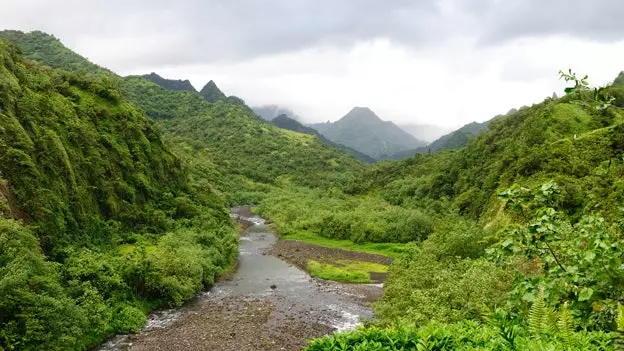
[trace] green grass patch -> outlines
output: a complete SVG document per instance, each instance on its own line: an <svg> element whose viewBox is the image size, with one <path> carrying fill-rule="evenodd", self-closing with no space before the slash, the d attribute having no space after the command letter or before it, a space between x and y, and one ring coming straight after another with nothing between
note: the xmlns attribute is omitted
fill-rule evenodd
<svg viewBox="0 0 624 351"><path fill-rule="evenodd" d="M409 244L399 243L369 243L359 244L349 240L330 239L308 231L302 231L292 234L284 235L280 238L284 240L296 240L325 247L342 249L352 251L356 251L382 255L393 258L399 257L406 249Z"/></svg>
<svg viewBox="0 0 624 351"><path fill-rule="evenodd" d="M370 283L371 281L369 273L373 272L378 273L386 273L388 270L388 266L380 264L368 262L349 260L337 260L331 263L321 263L317 261L311 260L307 264L308 271L311 276L323 279L349 283Z"/></svg>

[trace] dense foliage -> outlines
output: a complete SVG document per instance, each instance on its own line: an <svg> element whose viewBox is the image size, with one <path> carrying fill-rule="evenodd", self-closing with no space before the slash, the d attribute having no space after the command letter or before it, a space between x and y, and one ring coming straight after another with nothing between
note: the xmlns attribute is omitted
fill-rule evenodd
<svg viewBox="0 0 624 351"><path fill-rule="evenodd" d="M284 114L282 114L272 119L271 118L271 123L281 128L301 133L315 136L322 142L338 149L348 154L352 155L361 161L367 163L374 163L375 161L373 158L358 151L340 144L334 143L312 128L302 124L296 120L289 117Z"/></svg>
<svg viewBox="0 0 624 351"><path fill-rule="evenodd" d="M168 90L138 76L121 79L71 54L57 40L35 32L31 37L17 32L1 32L19 42L28 56L57 67L90 72L86 74L55 71L24 60L16 49L3 44L0 48L0 307L0 344L7 349L80 349L100 341L106 334L137 329L143 323L146 310L159 304L177 305L211 283L234 258L236 238L224 204L262 201L258 209L287 237L320 239L350 248L367 247L396 258L390 269L383 298L375 305L377 325L312 341L309 350L375 349L384 350L411 348L437 350L613 349L614 331L624 328L622 254L624 191L624 88L620 76L612 87L592 88L570 71L560 73L571 85L563 98L552 98L491 121L489 129L470 139L464 148L420 155L400 161L383 161L370 168L310 135L280 129L260 119L238 98L227 97L210 82L202 93ZM311 268L327 276L341 275L316 261ZM135 107L157 122L149 122ZM172 146L162 141L161 129Z"/></svg>
<svg viewBox="0 0 624 351"><path fill-rule="evenodd" d="M336 149L321 142L314 136L298 133L276 127L258 118L245 106L223 102L209 103L197 94L166 90L152 83L139 78L127 78L122 86L126 96L145 111L147 115L157 119L177 145L186 145L189 157L196 160L202 158L215 165L225 178L217 181L219 188L229 196L231 202L241 202L258 199L252 192L266 189L256 184L292 183L305 186L322 187L345 184L354 177L355 173L364 169L364 165L351 156L341 153Z"/></svg>
<svg viewBox="0 0 624 351"><path fill-rule="evenodd" d="M211 286L218 275L232 263L236 253L235 231L222 200L206 183L209 179L191 178L179 158L170 151L151 122L123 99L108 77L89 76L53 70L22 58L18 49L0 41L0 178L0 276L0 345L5 349L84 349L112 333L136 330L143 325L147 309L160 305L178 305L201 289Z"/></svg>
<svg viewBox="0 0 624 351"><path fill-rule="evenodd" d="M67 49L56 37L40 31L34 31L27 33L15 30L4 30L0 32L0 38L8 41L19 47L20 49L29 59L44 63L49 66L67 71L75 71L83 75L87 73L91 73L112 74L112 72L92 63L85 58L74 52Z"/></svg>
<svg viewBox="0 0 624 351"><path fill-rule="evenodd" d="M313 341L309 349L385 349L416 348L441 350L448 349L599 349L612 350L615 334L601 334L621 329L622 308L617 305L623 301L622 230L624 147L623 113L617 107L619 87L591 88L570 71L561 77L574 84L563 98L548 98L542 103L491 121L490 129L474 139L463 149L413 157L404 161L380 163L368 171L348 189L348 193L363 195L378 194L391 204L405 208L434 210L446 220L446 229L438 226L426 240L414 246L392 265L384 296L376 305L376 314L388 329L375 327ZM405 324L421 325L405 333ZM424 326L431 321L448 324ZM470 224L469 218L476 220L480 225ZM444 212L449 209L461 218Z"/></svg>

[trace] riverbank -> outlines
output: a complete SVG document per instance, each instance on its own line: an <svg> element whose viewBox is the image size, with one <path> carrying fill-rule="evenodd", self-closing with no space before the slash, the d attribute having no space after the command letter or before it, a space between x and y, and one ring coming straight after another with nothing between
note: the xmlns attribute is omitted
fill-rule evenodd
<svg viewBox="0 0 624 351"><path fill-rule="evenodd" d="M180 308L150 313L148 324L141 332L133 335L116 337L100 347L99 351L131 350L299 350L306 345L306 340L337 331L351 329L366 319L372 318L372 312L368 303L381 295L382 288L378 285L355 285L324 281L313 278L295 265L271 254L272 250L279 244L275 235L259 216L252 216L248 208L235 208L232 216L250 225L241 231L238 264L226 279L222 279L209 291L199 295L192 301Z"/></svg>

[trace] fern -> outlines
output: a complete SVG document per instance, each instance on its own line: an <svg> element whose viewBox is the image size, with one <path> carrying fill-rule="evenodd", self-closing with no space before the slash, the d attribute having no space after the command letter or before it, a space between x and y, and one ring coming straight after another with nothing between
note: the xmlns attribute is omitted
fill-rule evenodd
<svg viewBox="0 0 624 351"><path fill-rule="evenodd" d="M575 329L573 317L568 307L568 302L565 302L561 309L559 313L559 318L557 324L558 330L567 348L571 348L573 335Z"/></svg>
<svg viewBox="0 0 624 351"><path fill-rule="evenodd" d="M537 339L539 339L544 331L544 322L550 314L547 308L544 298L544 290L541 288L537 297L533 303L529 312L529 330L532 335Z"/></svg>
<svg viewBox="0 0 624 351"><path fill-rule="evenodd" d="M614 340L614 342L615 350L622 351L624 351L624 307L620 304L618 302L617 328L617 334Z"/></svg>

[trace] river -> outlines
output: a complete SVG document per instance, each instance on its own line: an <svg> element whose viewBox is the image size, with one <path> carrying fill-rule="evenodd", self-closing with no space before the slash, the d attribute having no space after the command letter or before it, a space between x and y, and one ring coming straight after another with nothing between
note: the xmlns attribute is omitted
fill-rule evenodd
<svg viewBox="0 0 624 351"><path fill-rule="evenodd" d="M139 350L297 350L304 346L306 339L332 332L353 328L363 320L372 316L371 309L351 294L345 284L329 283L315 279L296 267L267 253L278 240L262 218L252 214L248 207L232 208L232 216L252 224L240 237L238 268L231 279L220 281L209 291L198 294L195 299L179 308L155 311L149 315L147 325L137 334L116 336L100 346L98 351Z"/></svg>

